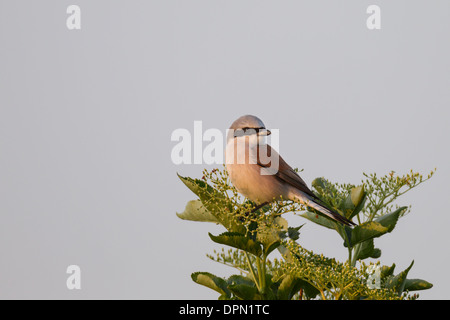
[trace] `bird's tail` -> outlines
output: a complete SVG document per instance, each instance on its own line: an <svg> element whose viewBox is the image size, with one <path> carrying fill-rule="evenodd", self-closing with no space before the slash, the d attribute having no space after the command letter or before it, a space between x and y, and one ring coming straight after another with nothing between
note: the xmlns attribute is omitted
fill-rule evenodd
<svg viewBox="0 0 450 320"><path fill-rule="evenodd" d="M301 195L296 195L295 198L301 203L320 212L333 220L337 221L345 225L350 226L355 226L356 224L346 218L335 211L331 209L325 205L319 202L320 200L318 199L302 193Z"/></svg>

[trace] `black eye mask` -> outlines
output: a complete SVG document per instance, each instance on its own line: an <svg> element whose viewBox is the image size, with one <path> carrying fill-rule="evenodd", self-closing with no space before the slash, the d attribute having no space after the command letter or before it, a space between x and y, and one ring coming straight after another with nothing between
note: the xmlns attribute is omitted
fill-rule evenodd
<svg viewBox="0 0 450 320"><path fill-rule="evenodd" d="M253 134L260 134L258 133L262 130L267 130L263 127L255 128L245 127L244 128L236 130L235 129L234 136L234 137L249 136ZM267 135L270 135L270 131L268 130L267 129L268 133Z"/></svg>

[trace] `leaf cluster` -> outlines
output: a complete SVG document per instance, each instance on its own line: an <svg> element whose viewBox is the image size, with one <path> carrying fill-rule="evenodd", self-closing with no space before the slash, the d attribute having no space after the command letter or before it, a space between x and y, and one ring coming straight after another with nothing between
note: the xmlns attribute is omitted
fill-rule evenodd
<svg viewBox="0 0 450 320"><path fill-rule="evenodd" d="M383 177L365 174L361 185L341 184L333 183L323 178L316 178L312 184L314 191L321 200L348 219L353 220L358 224L353 228L345 226L295 202L289 201L278 201L260 208L254 203L242 197L231 184L226 170L215 169L211 171L204 170L202 179L195 179L179 176L180 180L199 197L187 203L184 213L177 213L178 217L185 220L216 223L221 225L227 230L219 235L208 234L213 242L230 247L207 257L217 262L236 268L241 273L227 278L221 278L207 272L197 272L192 274L192 281L219 292L219 299L316 299L415 299L418 295L409 295L410 291L429 289L433 285L421 279L407 279L407 275L413 264L395 276L394 267L381 266L380 288L374 289L367 284L371 264L367 265L362 260L369 258L379 258L382 251L374 246L375 239L393 231L399 219L411 209L405 206L393 205L395 199L432 177L434 170L424 179L420 174L412 172L403 176L395 176L393 172ZM336 231L343 240L343 245L349 253L348 261L342 262L313 253L300 246L297 242L299 238L301 226L290 227L282 214L293 212L319 225ZM275 249L281 253L282 259L267 259Z"/></svg>

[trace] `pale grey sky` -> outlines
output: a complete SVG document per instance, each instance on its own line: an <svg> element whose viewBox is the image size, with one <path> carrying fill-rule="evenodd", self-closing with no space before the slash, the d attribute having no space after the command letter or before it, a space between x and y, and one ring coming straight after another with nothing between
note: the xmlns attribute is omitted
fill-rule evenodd
<svg viewBox="0 0 450 320"><path fill-rule="evenodd" d="M302 175L309 185L314 178L322 175L333 181L359 183L363 172L385 174L392 170L404 174L411 169L426 173L437 166L436 176L398 201L400 205L412 205L412 213L401 219L392 233L375 241L382 250L381 263L389 265L395 262L399 272L415 261L409 277L427 279L435 287L420 294L423 299L447 299L450 282L448 240L449 215L447 206L450 156L449 145L450 61L450 2L446 1L260 1L192 1L0 1L0 298L85 298L216 299L215 292L191 282L190 273L202 270L225 276L235 271L208 260L204 255L220 247L210 242L207 232L217 234L223 230L215 225L181 221L176 216L194 196L176 177L176 173L200 178L203 165L174 165L170 160L172 131L180 127L192 130L194 120L203 120L203 127L225 129L241 114L256 114L270 128L280 129L280 153L292 166L305 169ZM301 245L344 261L346 254L336 233L307 223L301 233ZM72 264L80 265L82 289L70 291L66 288L66 267ZM381 6L381 30L366 29L366 8L372 3ZM81 30L66 29L66 7L73 3L81 7ZM308 221L296 216L288 218L294 226Z"/></svg>

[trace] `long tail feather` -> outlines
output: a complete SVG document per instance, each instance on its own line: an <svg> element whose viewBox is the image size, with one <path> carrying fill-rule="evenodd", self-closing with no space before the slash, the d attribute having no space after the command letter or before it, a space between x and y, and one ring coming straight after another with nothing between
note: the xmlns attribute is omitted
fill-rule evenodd
<svg viewBox="0 0 450 320"><path fill-rule="evenodd" d="M346 218L335 211L320 203L315 199L314 199L310 196L302 193L301 195L296 195L296 199L307 206L316 210L332 219L341 223L348 226L355 226L356 224Z"/></svg>

